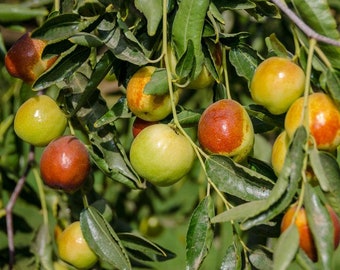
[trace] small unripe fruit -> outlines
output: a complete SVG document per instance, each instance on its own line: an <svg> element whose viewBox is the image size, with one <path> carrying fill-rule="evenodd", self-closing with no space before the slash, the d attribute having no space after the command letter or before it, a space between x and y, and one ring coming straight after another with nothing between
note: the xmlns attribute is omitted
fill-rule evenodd
<svg viewBox="0 0 340 270"><path fill-rule="evenodd" d="M308 100L308 120L310 132L314 138L318 149L323 150L335 150L340 143L340 113L337 107L330 97L323 93L319 92L309 95ZM285 129L290 138L292 138L298 126L302 124L302 118L304 106L304 99L302 96L292 104L287 113L285 119Z"/></svg>
<svg viewBox="0 0 340 270"><path fill-rule="evenodd" d="M304 71L297 65L289 59L278 57L270 57L259 64L259 65L255 71L250 86L252 99L257 103L264 106L273 114L282 114L286 112L291 104L298 98L301 96L304 90L305 78Z"/></svg>
<svg viewBox="0 0 340 270"><path fill-rule="evenodd" d="M144 66L137 71L131 78L127 86L126 92L127 104L132 113L136 116L146 121L158 121L163 119L171 113L172 109L171 103L171 99L169 94L159 95L151 95L144 93L145 85L150 82L152 74L156 71L156 68L152 66ZM173 102L177 103L179 95L177 90L174 93L174 100Z"/></svg>
<svg viewBox="0 0 340 270"><path fill-rule="evenodd" d="M74 136L68 135L59 138L51 142L43 151L40 162L40 170L42 178L45 184L53 188L60 189L69 192L74 192L80 188L88 178L90 171L90 160L88 152L84 144Z"/></svg>
<svg viewBox="0 0 340 270"><path fill-rule="evenodd" d="M61 136L64 132L67 124L67 120L66 116L52 98L46 95L39 95L29 99L20 106L16 114L14 121L14 129L17 135L23 140L35 146L46 146L51 141Z"/></svg>
<svg viewBox="0 0 340 270"><path fill-rule="evenodd" d="M30 84L34 82L43 72L50 68L57 58L55 57L48 59L42 59L42 54L47 42L39 39L31 38L30 33L25 33L22 37L17 40L8 51L5 57L5 65L9 73L14 77L20 78L25 82Z"/></svg>
<svg viewBox="0 0 340 270"><path fill-rule="evenodd" d="M57 244L59 256L62 260L72 265L78 269L90 269L98 260L97 256L91 249L87 243L82 233L79 220L68 226L60 235L57 240Z"/></svg>
<svg viewBox="0 0 340 270"><path fill-rule="evenodd" d="M312 261L317 261L317 253L312 233L311 232L308 223L305 209L302 207L297 214L295 221L295 226L296 224L299 234L299 244L301 249L303 249L308 256ZM327 204L327 208L334 226L334 236L333 240L334 244L334 250L338 247L340 239L340 221L334 210ZM291 224L295 213L297 208L297 204L293 204L287 211L284 215L281 224L281 232L285 231Z"/></svg>
<svg viewBox="0 0 340 270"><path fill-rule="evenodd" d="M235 161L241 161L249 154L252 149L254 141L254 132L252 123L248 114L241 104L231 99L222 99L210 105L203 113L198 124L198 139L201 146L205 151L211 154L216 154L233 157Z"/></svg>

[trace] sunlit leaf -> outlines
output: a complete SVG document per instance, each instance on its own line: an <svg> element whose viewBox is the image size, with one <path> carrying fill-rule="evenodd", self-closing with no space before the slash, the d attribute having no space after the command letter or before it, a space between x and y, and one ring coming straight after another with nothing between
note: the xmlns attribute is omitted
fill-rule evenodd
<svg viewBox="0 0 340 270"><path fill-rule="evenodd" d="M198 269L206 256L209 252L210 247L212 243L213 237L213 230L211 222L210 224L210 219L214 214L214 207L213 202L210 196L204 198L196 208L193 212L190 222L186 240L186 269Z"/></svg>

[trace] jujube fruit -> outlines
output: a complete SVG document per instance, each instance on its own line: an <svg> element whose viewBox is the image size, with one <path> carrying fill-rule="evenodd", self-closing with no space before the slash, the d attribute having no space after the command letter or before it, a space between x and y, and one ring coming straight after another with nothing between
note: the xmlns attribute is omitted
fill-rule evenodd
<svg viewBox="0 0 340 270"><path fill-rule="evenodd" d="M317 261L317 253L315 245L311 231L309 227L307 219L306 210L302 207L298 212L294 223L297 227L299 234L299 245L301 249L303 249L308 256L312 261ZM340 222L338 217L334 210L327 204L327 208L331 218L333 224L334 230L334 235L333 239L334 245L334 250L338 247L340 239ZM281 232L283 232L292 224L295 213L297 209L297 204L293 204L287 211L284 215L281 224Z"/></svg>
<svg viewBox="0 0 340 270"><path fill-rule="evenodd" d="M151 183L158 186L168 186L174 184L189 172L193 164L195 156L194 150L186 137L170 126L165 124L154 124L143 129L132 142L130 150L130 160L133 167L140 176Z"/></svg>
<svg viewBox="0 0 340 270"><path fill-rule="evenodd" d="M233 157L235 161L241 161L249 154L253 147L254 141L254 132L251 120L245 108L239 102L229 99L222 99L208 106L202 114L198 124L198 140L203 150L211 154L216 154Z"/></svg>
<svg viewBox="0 0 340 270"><path fill-rule="evenodd" d="M132 133L134 138L145 128L148 126L158 123L158 121L146 121L140 118L136 117L134 121L133 120L132 129Z"/></svg>
<svg viewBox="0 0 340 270"><path fill-rule="evenodd" d="M59 236L57 240L58 253L60 258L61 259L79 269L88 269L95 265L98 260L97 256L89 246L85 239L81 230L80 222L76 221L69 225Z"/></svg>
<svg viewBox="0 0 340 270"><path fill-rule="evenodd" d="M88 151L84 144L77 138L71 135L66 135L51 142L43 151L40 162L40 173L45 184L53 188L63 190L67 192L76 192L85 182L89 175L91 166Z"/></svg>
<svg viewBox="0 0 340 270"><path fill-rule="evenodd" d="M30 98L21 105L16 113L14 121L14 129L17 135L23 140L35 146L46 146L51 141L59 137L64 133L67 123L67 119L64 113L53 99L46 95L40 95Z"/></svg>
<svg viewBox="0 0 340 270"><path fill-rule="evenodd" d="M252 80L251 79L250 91L252 98L256 103L262 105L267 108L269 112L276 115L285 113L293 102L302 95L303 91L304 91L305 77L304 71L296 64L289 59L278 57L270 57L259 64L254 73Z"/></svg>
<svg viewBox="0 0 340 270"><path fill-rule="evenodd" d="M128 107L134 115L146 121L158 121L163 119L169 115L172 111L172 102L169 93L158 95L148 94L144 93L145 85L150 82L152 74L156 71L156 67L152 66L144 66L137 71L130 79L127 86L126 91L127 105ZM179 94L178 96L178 91L174 91L174 98L173 102L177 105Z"/></svg>
<svg viewBox="0 0 340 270"><path fill-rule="evenodd" d="M324 93L319 92L308 95L308 117L309 129L311 134L315 140L318 149L323 150L335 150L340 143L340 113L337 107L330 97ZM302 120L304 107L304 99L302 96L292 104L287 113L285 119L285 129L289 137L292 138L298 126L303 124Z"/></svg>
<svg viewBox="0 0 340 270"><path fill-rule="evenodd" d="M286 131L282 131L277 137L274 142L273 147L272 145L271 161L273 168L274 171L277 176L279 175L283 167L284 163L288 150L290 141Z"/></svg>
<svg viewBox="0 0 340 270"><path fill-rule="evenodd" d="M56 61L57 57L53 57L48 59L42 59L42 54L47 44L46 41L34 38L31 38L31 34L27 32L16 41L8 51L5 57L5 65L10 75L21 79L25 82L30 84L34 82L43 72L50 68L55 61Z"/></svg>

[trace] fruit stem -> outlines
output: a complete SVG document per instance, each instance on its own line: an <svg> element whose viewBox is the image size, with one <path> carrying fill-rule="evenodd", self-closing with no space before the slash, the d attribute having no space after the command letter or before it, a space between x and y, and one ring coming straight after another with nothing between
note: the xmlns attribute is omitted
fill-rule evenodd
<svg viewBox="0 0 340 270"><path fill-rule="evenodd" d="M83 189L81 189L82 197L84 208L88 208L89 206L87 197Z"/></svg>
<svg viewBox="0 0 340 270"><path fill-rule="evenodd" d="M223 71L225 83L226 89L227 98L230 99L231 99L231 95L229 81L228 71L227 67L226 58L226 49L224 46L222 49L222 59Z"/></svg>
<svg viewBox="0 0 340 270"><path fill-rule="evenodd" d="M316 40L314 39L310 39L309 44L310 44L309 48L308 55L306 70L306 76L304 94L304 100L303 119L303 124L305 125L307 132L308 137L310 132L309 132L308 105L309 94L310 86L310 80L311 74L312 62L314 51L315 46L316 44Z"/></svg>
<svg viewBox="0 0 340 270"><path fill-rule="evenodd" d="M169 89L169 93L171 101L171 105L174 123L178 127L180 126L176 111L176 107L174 97L174 93L172 81L172 75L170 70L169 57L167 50L167 34L168 36L167 27L167 0L163 0L163 22L162 26L163 30L162 41L162 49L164 57L164 61L166 70L168 85Z"/></svg>
<svg viewBox="0 0 340 270"><path fill-rule="evenodd" d="M34 166L32 169L38 189L39 196L42 209L43 221L44 225L48 226L48 212L47 208L46 199L45 195L42 181L38 171L36 167Z"/></svg>

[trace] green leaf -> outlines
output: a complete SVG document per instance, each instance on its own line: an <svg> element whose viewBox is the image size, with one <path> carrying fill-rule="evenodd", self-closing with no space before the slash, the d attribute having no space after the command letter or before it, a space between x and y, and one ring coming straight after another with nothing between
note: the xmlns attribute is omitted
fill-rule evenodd
<svg viewBox="0 0 340 270"><path fill-rule="evenodd" d="M167 250L160 246L141 236L136 235L131 233L117 233L123 245L130 257L131 257L138 261L163 261L173 259L175 256L175 254L168 250Z"/></svg>
<svg viewBox="0 0 340 270"><path fill-rule="evenodd" d="M95 18L91 18L83 19L77 14L62 14L55 16L51 17L42 24L39 28L35 29L32 33L32 37L37 38L48 40L57 40L57 41L66 39L84 30L88 27L94 22L95 22Z"/></svg>
<svg viewBox="0 0 340 270"><path fill-rule="evenodd" d="M194 51L196 67L194 79L200 73L204 59L204 56L202 50L201 40L204 26L204 22L209 5L210 0L182 0L179 4L179 6L174 19L172 27L172 40L175 47L176 54L180 59L187 49L188 43L190 39L193 43Z"/></svg>
<svg viewBox="0 0 340 270"><path fill-rule="evenodd" d="M230 158L222 156L213 155L206 158L206 165L207 173L211 180L213 181L220 191L225 192L232 195L247 201L249 201L267 198L269 196L270 190L272 186L271 180L245 167L234 162Z"/></svg>
<svg viewBox="0 0 340 270"><path fill-rule="evenodd" d="M175 70L180 82L182 78L193 77L194 75L195 62L194 47L192 40L188 40L187 48L186 50L180 58L177 64L176 63L176 68Z"/></svg>
<svg viewBox="0 0 340 270"><path fill-rule="evenodd" d="M247 202L235 207L216 216L212 220L212 222L225 222L233 220L237 220L242 221L241 229L248 229L254 226L266 223L283 211L291 202L298 188L301 178L301 172L303 168L303 162L305 154L304 148L307 138L306 130L301 126L297 131L294 137L293 142L289 150L281 173L277 181L268 196L264 199Z"/></svg>
<svg viewBox="0 0 340 270"><path fill-rule="evenodd" d="M187 110L182 110L184 111L179 112L177 116L180 124L184 127L192 126L196 126L198 123L201 116L201 113Z"/></svg>
<svg viewBox="0 0 340 270"><path fill-rule="evenodd" d="M93 70L90 78L86 84L86 86L77 105L73 111L70 116L73 116L87 101L91 96L97 89L97 87L105 77L111 69L115 59L113 55L110 51L106 51L98 61L95 66Z"/></svg>
<svg viewBox="0 0 340 270"><path fill-rule="evenodd" d="M160 22L162 18L162 14L163 10L162 5L162 0L135 0L135 5L138 10L142 13L143 13L147 20L147 31L149 36L154 36L156 32Z"/></svg>
<svg viewBox="0 0 340 270"><path fill-rule="evenodd" d="M335 103L339 105L340 103L340 87L339 89L340 81L340 72L337 70L331 69L327 69L325 73L325 78L328 91Z"/></svg>
<svg viewBox="0 0 340 270"><path fill-rule="evenodd" d="M103 125L99 127L95 127L96 121L102 117L108 110L105 101L101 98L99 90L95 90L87 100L87 102L77 111L76 116L80 123L87 132L91 143L89 147L89 151L92 159L98 167L103 171L105 175L114 180L124 184L133 189L141 189L145 188L145 183L141 181L139 177L132 168L124 148L120 142L118 134L114 123ZM81 93L70 94L66 93L66 104L69 111L73 112L81 97Z"/></svg>
<svg viewBox="0 0 340 270"><path fill-rule="evenodd" d="M24 21L32 19L39 17L47 16L48 14L48 10L44 8L32 8L17 4L7 4L1 3L0 6L0 22L3 23L11 23Z"/></svg>
<svg viewBox="0 0 340 270"><path fill-rule="evenodd" d="M52 257L53 251L52 244L52 240L50 236L50 232L48 227L46 224L42 224L39 228L36 235L34 240L31 245L31 249L30 249L36 256L40 260L40 264L42 265L44 269L48 270L52 270L53 268L53 262Z"/></svg>
<svg viewBox="0 0 340 270"><path fill-rule="evenodd" d="M234 236L232 244L228 246L226 253L226 254L223 259L221 265L220 270L239 270L243 269L242 266L242 250L240 240L239 238Z"/></svg>
<svg viewBox="0 0 340 270"><path fill-rule="evenodd" d="M54 65L39 77L36 81L33 86L33 90L37 91L42 90L52 85L62 81L70 77L88 58L90 54L90 48L75 45L68 51L64 54L60 56Z"/></svg>
<svg viewBox="0 0 340 270"><path fill-rule="evenodd" d="M101 117L94 123L94 127L97 128L101 127L108 124L111 124L117 120L123 118L131 118L132 114L127 105L127 102L126 97L122 97L118 99L118 101L112 106L113 107L109 110Z"/></svg>
<svg viewBox="0 0 340 270"><path fill-rule="evenodd" d="M287 228L280 236L277 243L276 244L274 252L273 269L283 270L287 268L293 260L299 248L299 232L295 224L293 224Z"/></svg>
<svg viewBox="0 0 340 270"><path fill-rule="evenodd" d="M305 193L304 200L304 206L306 210L307 219L308 225L312 233L315 245L317 250L318 260L321 265L321 268L326 270L328 269L332 269L332 265L334 249L334 244L333 240L334 236L334 229L332 220L327 209L323 204L317 192L313 188L310 184L306 183Z"/></svg>
<svg viewBox="0 0 340 270"><path fill-rule="evenodd" d="M256 248L258 249L253 250L249 256L249 259L253 267L257 268L255 269L267 270L276 269L274 268L273 267L273 263L271 259L268 254L261 249L260 248Z"/></svg>
<svg viewBox="0 0 340 270"><path fill-rule="evenodd" d="M99 47L103 45L103 42L96 36L95 35L84 32L81 32L70 37L69 40L70 41L75 44L88 47Z"/></svg>
<svg viewBox="0 0 340 270"><path fill-rule="evenodd" d="M117 58L131 63L140 66L144 65L148 63L146 52L138 40L128 28L122 21L117 20L116 14L106 13L103 19L97 28L98 34L99 39L110 49Z"/></svg>
<svg viewBox="0 0 340 270"><path fill-rule="evenodd" d="M123 270L132 269L130 263L128 256L119 238L111 226L99 212L94 208L90 206L82 211L80 215L80 219L81 229L83 233L85 239L88 243L91 248L101 259L112 266Z"/></svg>
<svg viewBox="0 0 340 270"><path fill-rule="evenodd" d="M186 269L198 269L205 258L209 252L210 247L212 243L213 237L213 230L212 225L210 222L211 217L214 215L214 206L211 197L205 197L196 208L193 213L190 222L187 234L186 241Z"/></svg>
<svg viewBox="0 0 340 270"><path fill-rule="evenodd" d="M337 23L327 2L323 0L315 0L311 1L307 0L293 0L294 5L298 13L301 17L303 21L319 34L338 40L340 39L340 35L337 29ZM340 47L333 46L321 43L318 45L322 51L327 57L334 67L340 68Z"/></svg>
<svg viewBox="0 0 340 270"><path fill-rule="evenodd" d="M151 95L163 95L168 94L169 88L168 86L167 73L166 69L162 68L156 68L155 72L151 75L151 77L150 81L146 84L144 90L142 91L146 94Z"/></svg>
<svg viewBox="0 0 340 270"><path fill-rule="evenodd" d="M245 44L241 44L237 46L232 48L229 53L229 58L230 62L235 68L238 75L247 79L249 83L250 82L257 67L260 61L260 59L256 53L256 51L249 46Z"/></svg>

